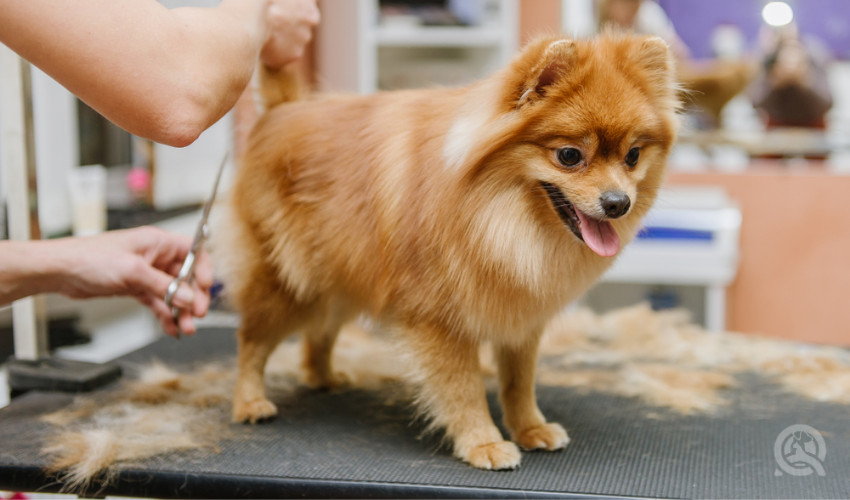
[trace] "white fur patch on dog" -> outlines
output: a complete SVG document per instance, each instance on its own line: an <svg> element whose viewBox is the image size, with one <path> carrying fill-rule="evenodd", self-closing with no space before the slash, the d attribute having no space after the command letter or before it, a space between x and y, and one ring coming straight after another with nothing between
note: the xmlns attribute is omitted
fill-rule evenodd
<svg viewBox="0 0 850 500"><path fill-rule="evenodd" d="M478 87L474 94L474 98L463 105L456 116L445 138L442 156L446 167L451 171L457 171L466 165L469 153L485 143L492 130L496 130L500 128L503 117L495 116L491 104L499 100L499 89L487 84Z"/></svg>
<svg viewBox="0 0 850 500"><path fill-rule="evenodd" d="M446 167L450 170L456 170L460 168L464 165L469 151L476 146L482 128L488 124L490 117L486 113L481 112L466 115L462 115L455 120L446 137L443 153L443 157Z"/></svg>

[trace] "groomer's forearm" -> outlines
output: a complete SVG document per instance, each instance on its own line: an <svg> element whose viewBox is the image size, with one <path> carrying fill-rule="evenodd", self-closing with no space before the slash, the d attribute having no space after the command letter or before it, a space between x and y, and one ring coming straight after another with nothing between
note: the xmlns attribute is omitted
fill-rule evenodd
<svg viewBox="0 0 850 500"><path fill-rule="evenodd" d="M182 146L192 142L200 133L226 113L236 101L250 79L257 56L266 38L265 15L267 0L225 0L216 8L181 8L170 10L153 1L131 0L80 0L69 2L50 0L4 0L0 12L0 40L50 75L110 120L132 133L171 145Z"/></svg>
<svg viewBox="0 0 850 500"><path fill-rule="evenodd" d="M31 295L53 291L57 291L60 285L60 273L58 269L59 264L53 252L54 243L47 241L0 241L0 306L8 304L15 300Z"/></svg>
<svg viewBox="0 0 850 500"><path fill-rule="evenodd" d="M183 68L184 77L192 83L192 89L186 88L182 95L187 97L184 136L177 136L178 146L190 143L204 130L217 121L233 107L250 81L262 47L268 35L265 16L268 0L223 0L219 6L213 9L191 8L173 9L173 14L184 31L181 37L194 43L191 48L187 47L183 60L192 66Z"/></svg>

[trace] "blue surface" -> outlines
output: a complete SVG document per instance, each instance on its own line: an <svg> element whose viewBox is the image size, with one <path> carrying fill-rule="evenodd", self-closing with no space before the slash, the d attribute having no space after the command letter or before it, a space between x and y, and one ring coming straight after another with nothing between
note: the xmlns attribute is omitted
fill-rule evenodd
<svg viewBox="0 0 850 500"><path fill-rule="evenodd" d="M645 227L638 233L637 238L643 240L679 240L696 241L711 242L715 236L711 231L687 229L663 227Z"/></svg>

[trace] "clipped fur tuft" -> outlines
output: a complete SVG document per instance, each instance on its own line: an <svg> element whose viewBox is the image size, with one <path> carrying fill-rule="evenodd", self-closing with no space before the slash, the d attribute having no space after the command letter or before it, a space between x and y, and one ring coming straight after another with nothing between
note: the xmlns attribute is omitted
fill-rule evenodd
<svg viewBox="0 0 850 500"><path fill-rule="evenodd" d="M646 416L662 418L684 414L710 414L722 411L732 402L729 393L735 389L739 375L757 376L803 398L831 404L850 404L850 355L846 350L729 333L709 333L690 322L687 312L679 310L655 312L646 303L600 315L583 308L557 316L547 325L541 344L538 384L549 387L565 387L640 399L646 406ZM200 448L216 448L229 434L230 423L227 410L236 373L232 366L213 363L197 367L190 373L177 372L159 362L139 369L139 379L108 393L79 397L69 407L41 418L56 428L44 437L42 452L48 457L50 471L58 474L68 492L82 492L108 483L125 463L169 453ZM416 390L422 382L409 356L404 355L391 335L356 324L346 326L333 362L346 376L350 390L380 390L387 405L413 405L420 410L413 418L426 437L433 438L445 423L434 419L424 392ZM297 342L286 342L273 354L268 366L270 389L290 393L301 379L302 346ZM489 391L495 386L491 345L478 351ZM144 403L140 394L150 394L151 385L164 389L165 396ZM450 436L443 435L442 445L451 445Z"/></svg>

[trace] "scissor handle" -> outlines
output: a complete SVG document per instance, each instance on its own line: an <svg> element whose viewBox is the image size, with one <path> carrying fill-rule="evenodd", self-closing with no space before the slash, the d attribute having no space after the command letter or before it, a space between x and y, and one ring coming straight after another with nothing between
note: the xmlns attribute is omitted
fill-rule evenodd
<svg viewBox="0 0 850 500"><path fill-rule="evenodd" d="M193 276L196 259L196 253L194 249L193 249L188 252L186 257L177 275L176 280L191 283Z"/></svg>
<svg viewBox="0 0 850 500"><path fill-rule="evenodd" d="M177 276L169 284L165 297L166 304L171 310L176 325L180 314L180 308L173 305L173 299L179 287L180 283L184 282L188 284L192 283L195 260L195 252L191 249L185 259ZM179 327L178 329L178 338L179 336Z"/></svg>

